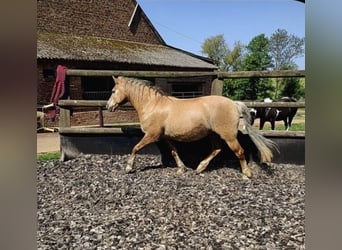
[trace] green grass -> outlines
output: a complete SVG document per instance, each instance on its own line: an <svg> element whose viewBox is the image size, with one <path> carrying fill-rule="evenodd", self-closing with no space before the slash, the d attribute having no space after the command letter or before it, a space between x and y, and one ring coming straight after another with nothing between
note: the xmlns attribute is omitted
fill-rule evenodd
<svg viewBox="0 0 342 250"><path fill-rule="evenodd" d="M61 154L59 153L61 152L51 152L47 153L41 153L37 154L37 161L43 161L56 160L60 159Z"/></svg>
<svg viewBox="0 0 342 250"><path fill-rule="evenodd" d="M288 130L291 131L305 131L305 123L294 123L296 124L292 124L290 129ZM284 124L276 124L275 126L275 130L285 130L285 128ZM270 123L265 123L263 130L271 130L271 126Z"/></svg>

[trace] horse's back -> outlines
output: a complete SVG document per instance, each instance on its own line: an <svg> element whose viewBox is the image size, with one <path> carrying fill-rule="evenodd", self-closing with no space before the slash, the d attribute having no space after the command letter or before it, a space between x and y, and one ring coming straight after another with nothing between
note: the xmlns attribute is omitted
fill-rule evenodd
<svg viewBox="0 0 342 250"><path fill-rule="evenodd" d="M231 99L227 97L216 95L211 95L207 96L203 96L195 98L192 99L198 99L197 100L205 102L210 103L210 105L225 105L225 107L235 108L236 107L235 103L236 102ZM191 99L187 99L190 100L192 100Z"/></svg>
<svg viewBox="0 0 342 250"><path fill-rule="evenodd" d="M240 113L238 107L234 101L226 97L220 96L207 96L199 98L206 110L209 121L212 128L215 132L221 131L221 132L230 130L227 128L233 128L233 130L237 129L238 124L240 119Z"/></svg>
<svg viewBox="0 0 342 250"><path fill-rule="evenodd" d="M229 114L235 115L239 113L238 112L237 106L234 101L226 97L220 96L210 95L212 96L206 96L195 98L197 103L195 104L201 106L209 113L209 116L217 116L215 115L224 116L229 116Z"/></svg>
<svg viewBox="0 0 342 250"><path fill-rule="evenodd" d="M210 128L216 124L225 124L230 123L235 124L234 121L238 122L239 118L239 113L235 102L228 98L220 96L204 96L202 97L193 98L187 99L174 99L170 102L170 106L168 109L168 117L167 121L187 123L192 123L192 121L197 123L206 124L207 127Z"/></svg>

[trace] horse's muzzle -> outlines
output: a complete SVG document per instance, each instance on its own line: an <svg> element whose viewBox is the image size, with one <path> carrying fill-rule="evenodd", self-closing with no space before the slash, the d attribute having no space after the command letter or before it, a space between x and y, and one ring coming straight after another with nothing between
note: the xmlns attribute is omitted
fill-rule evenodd
<svg viewBox="0 0 342 250"><path fill-rule="evenodd" d="M117 104L111 105L107 104L106 107L109 112L113 112L117 109L119 105Z"/></svg>

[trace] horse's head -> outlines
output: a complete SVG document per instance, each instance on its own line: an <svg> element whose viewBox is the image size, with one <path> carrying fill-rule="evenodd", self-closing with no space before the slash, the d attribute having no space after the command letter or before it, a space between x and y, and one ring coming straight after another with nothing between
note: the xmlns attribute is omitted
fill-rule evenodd
<svg viewBox="0 0 342 250"><path fill-rule="evenodd" d="M113 75L113 77L115 84L112 90L112 93L110 97L107 102L106 107L108 110L108 111L112 112L116 110L119 106L120 105L125 103L126 101L127 103L127 94L125 89L125 85L124 81L126 81L121 77L115 78Z"/></svg>

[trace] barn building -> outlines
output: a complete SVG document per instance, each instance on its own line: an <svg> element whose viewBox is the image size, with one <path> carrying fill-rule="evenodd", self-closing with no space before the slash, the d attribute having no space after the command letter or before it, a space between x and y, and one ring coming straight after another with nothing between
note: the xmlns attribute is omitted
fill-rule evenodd
<svg viewBox="0 0 342 250"><path fill-rule="evenodd" d="M71 69L114 70L182 71L207 72L217 70L216 66L208 59L174 47L167 45L141 8L136 0L109 0L105 1L59 0L37 0L37 106L40 107L49 103L56 77L56 69L59 64ZM65 91L63 99L106 100L110 95L113 82L112 77L67 76L65 83ZM209 76L188 78L162 78L148 79L167 93L180 97L191 97L211 94L211 86L213 78ZM84 110L79 110L73 114L72 125L89 124L96 121L97 112L79 112ZM133 114L121 116L117 114L105 114L105 119L113 119L120 122L126 119L131 120L138 119Z"/></svg>

